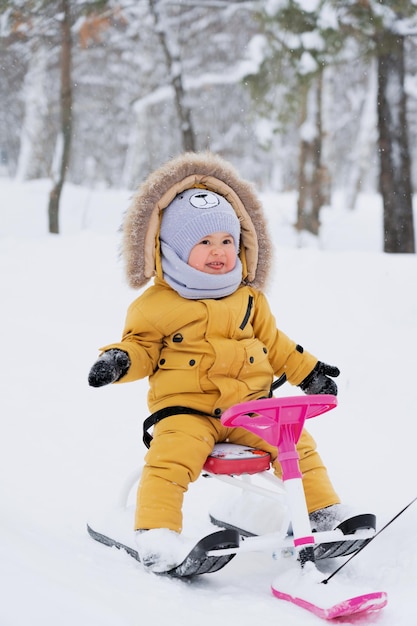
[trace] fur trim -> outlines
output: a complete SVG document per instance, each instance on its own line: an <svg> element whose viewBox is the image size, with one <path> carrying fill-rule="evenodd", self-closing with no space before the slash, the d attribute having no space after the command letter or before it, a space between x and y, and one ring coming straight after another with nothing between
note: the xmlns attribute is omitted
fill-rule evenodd
<svg viewBox="0 0 417 626"><path fill-rule="evenodd" d="M222 158L209 152L185 153L169 161L148 176L136 192L128 209L124 220L122 249L128 282L132 288L139 288L145 285L151 277L158 273L159 228L161 212L180 192L193 187L201 187L223 195L228 200L235 210L241 223L241 245L243 266L246 270L245 283L259 289L264 289L271 261L272 248L261 204L250 184L239 177L233 166Z"/></svg>

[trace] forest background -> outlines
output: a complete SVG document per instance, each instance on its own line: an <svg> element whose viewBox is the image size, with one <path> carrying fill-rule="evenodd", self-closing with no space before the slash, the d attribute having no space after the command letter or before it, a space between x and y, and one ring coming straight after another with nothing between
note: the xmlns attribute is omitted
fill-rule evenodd
<svg viewBox="0 0 417 626"><path fill-rule="evenodd" d="M342 191L346 209L354 209L359 191L380 192L383 204L384 252L415 252L412 198L417 182L417 2L400 0L384 2L371 0L73 0L0 0L0 174L20 181L42 178L51 178L48 211L49 233L59 233L59 205L64 182L97 188L134 189L156 166L182 151L208 149L223 155L262 190L297 191L297 229L319 234L321 208L331 205L334 190Z"/></svg>

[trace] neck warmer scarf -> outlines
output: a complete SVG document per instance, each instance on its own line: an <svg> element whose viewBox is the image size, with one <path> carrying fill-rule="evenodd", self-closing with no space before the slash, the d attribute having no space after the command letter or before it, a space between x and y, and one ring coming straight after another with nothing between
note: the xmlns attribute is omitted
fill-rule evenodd
<svg viewBox="0 0 417 626"><path fill-rule="evenodd" d="M174 250L167 243L161 242L161 260L164 280L181 296L188 299L209 299L221 298L229 295L235 292L238 288L242 281L242 266L239 257L237 257L235 268L226 274L218 275L209 274L193 268L185 262L181 260Z"/></svg>

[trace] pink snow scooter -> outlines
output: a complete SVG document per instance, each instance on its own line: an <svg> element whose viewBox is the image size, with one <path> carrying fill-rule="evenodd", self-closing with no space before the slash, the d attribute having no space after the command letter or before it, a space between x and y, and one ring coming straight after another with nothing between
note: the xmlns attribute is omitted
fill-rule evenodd
<svg viewBox="0 0 417 626"><path fill-rule="evenodd" d="M353 588L350 580L347 587L330 576L326 579L316 566L317 555L329 545L333 556L352 554L369 542L375 531L371 527L353 531L342 529L323 532L312 532L305 498L296 446L306 421L338 406L334 395L309 395L289 397L261 399L238 404L224 412L220 420L226 427L243 427L278 448L278 460L282 469L282 482L270 472L270 456L264 451L228 443L216 444L203 469L204 474L263 496L284 501L288 517L284 521L281 531L256 535L248 533L240 543L241 529L225 524L222 530L206 536L198 542L180 565L164 574L176 577L190 577L219 570L240 552L270 551L274 557L291 553L291 567L276 577L271 586L273 595L310 611L319 617L327 620L354 615L362 615L382 609L387 603L386 592ZM117 530L107 531L98 525L88 524L88 532L96 541L125 550L139 561L132 538ZM119 506L124 508L133 484L131 477ZM274 489L267 489L252 482L251 477L268 481ZM293 534L287 532L290 521ZM119 532L120 536L118 540L111 538ZM138 479L137 471L134 480Z"/></svg>

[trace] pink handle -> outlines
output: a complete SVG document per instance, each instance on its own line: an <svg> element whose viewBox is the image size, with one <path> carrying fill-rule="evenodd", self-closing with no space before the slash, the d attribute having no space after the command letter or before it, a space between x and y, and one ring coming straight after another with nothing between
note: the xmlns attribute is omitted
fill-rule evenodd
<svg viewBox="0 0 417 626"><path fill-rule="evenodd" d="M283 480L301 477L298 461L299 457L296 446L301 434L306 419L314 417L337 407L337 398L332 395L315 395L261 399L238 404L225 411L221 418L222 425L233 427L242 427L257 435L272 445L278 448L278 459L283 469Z"/></svg>
<svg viewBox="0 0 417 626"><path fill-rule="evenodd" d="M257 435L276 447L280 438L279 433L282 425L292 424L296 436L295 443L299 439L305 420L329 411L337 406L337 399L335 395L314 395L263 399L250 401L238 404L225 411L221 418L222 425L232 427L243 427Z"/></svg>

